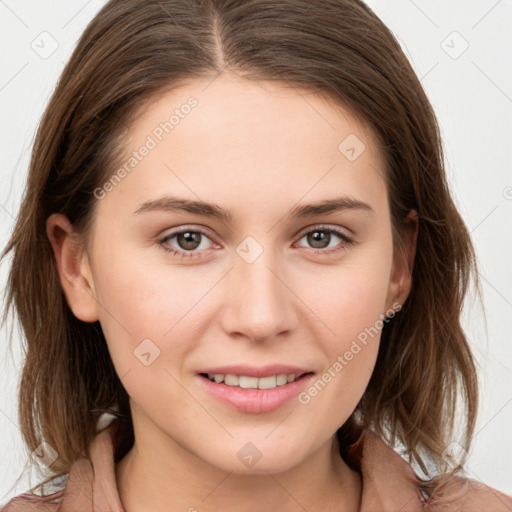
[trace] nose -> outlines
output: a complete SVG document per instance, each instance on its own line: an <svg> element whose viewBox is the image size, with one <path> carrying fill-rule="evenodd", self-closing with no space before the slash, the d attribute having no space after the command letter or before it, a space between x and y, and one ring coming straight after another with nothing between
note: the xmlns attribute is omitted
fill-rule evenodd
<svg viewBox="0 0 512 512"><path fill-rule="evenodd" d="M235 253L234 258L234 267L227 276L225 304L221 318L222 327L228 335L248 338L253 341L261 342L274 339L279 335L283 335L292 331L297 326L297 314L294 304L298 301L286 281L285 273L270 250L266 250L254 261L249 263Z"/></svg>

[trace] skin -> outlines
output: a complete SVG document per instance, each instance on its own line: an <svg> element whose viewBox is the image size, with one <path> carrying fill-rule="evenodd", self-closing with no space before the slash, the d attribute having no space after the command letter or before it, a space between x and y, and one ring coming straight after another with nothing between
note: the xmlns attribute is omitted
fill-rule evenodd
<svg viewBox="0 0 512 512"><path fill-rule="evenodd" d="M200 368L237 363L259 366L276 362L308 368L320 377L365 329L375 325L395 304L403 304L410 291L417 230L414 210L407 218L406 252L394 252L383 161L372 134L345 109L317 94L287 90L274 83L253 83L226 72L214 80L197 80L160 96L137 117L126 136L127 157L142 144L155 128L192 95L199 104L117 185L97 202L94 223L85 244L80 244L65 216L57 213L48 218L47 227L67 301L76 317L87 322L100 321L117 372L130 396L136 444L116 467L119 493L126 512L182 510L291 511L359 510L362 478L341 459L335 433L353 412L369 381L376 360L380 332L307 404L294 399L274 411L260 414L244 412L218 401L204 390L196 373ZM231 223L201 215L175 211L133 212L144 202L171 193L175 196L214 203L233 213ZM290 220L284 217L293 207L345 195L367 202L374 211L355 209ZM192 259L166 253L157 240L183 227L206 232ZM336 228L356 241L348 246L332 232L329 247L342 247L327 256L322 245L307 236L319 223L323 229ZM367 148L352 162L337 148L348 134L355 134ZM161 354L147 367L133 354L143 339L151 339ZM254 238L264 251L249 264L235 250L248 235ZM261 452L261 459L250 468L241 463L236 453L249 441ZM166 241L166 246L186 252L185 240L175 237Z"/></svg>

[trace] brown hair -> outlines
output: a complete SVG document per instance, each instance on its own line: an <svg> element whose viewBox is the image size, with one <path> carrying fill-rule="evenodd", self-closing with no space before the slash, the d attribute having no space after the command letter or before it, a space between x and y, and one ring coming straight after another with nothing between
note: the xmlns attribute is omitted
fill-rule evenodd
<svg viewBox="0 0 512 512"><path fill-rule="evenodd" d="M19 394L20 427L30 452L44 440L57 450L59 457L50 468L53 476L66 474L75 460L88 452L100 413L118 405L115 461L120 460L133 444L133 430L127 394L115 371L99 322L85 323L73 316L61 287L45 225L48 215L63 212L85 240L96 207L93 191L105 181L120 160L123 134L142 106L164 91L193 79L217 76L225 70L251 80L274 82L322 94L349 109L373 131L385 158L395 251L402 248L404 219L411 209L418 211L419 227L411 293L399 314L383 326L377 363L368 386L353 415L338 432L348 459L348 445L357 445L363 428L370 428L389 443L401 442L408 456L427 476L422 489L432 491L438 482L436 475L448 471L442 456L454 433L453 412L460 399L467 413L461 446L468 450L476 416L478 392L474 361L459 319L471 274L479 291L475 254L467 229L452 200L445 175L443 151L436 116L419 81L396 39L369 7L359 0L144 0L110 0L87 27L62 74L37 131L25 193L13 234L2 256L14 251L8 282L6 312L14 305L26 337L26 354Z"/></svg>

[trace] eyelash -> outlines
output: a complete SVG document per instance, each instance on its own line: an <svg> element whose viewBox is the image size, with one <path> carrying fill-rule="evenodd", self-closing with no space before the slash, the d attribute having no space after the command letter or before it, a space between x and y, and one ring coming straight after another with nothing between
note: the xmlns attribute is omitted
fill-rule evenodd
<svg viewBox="0 0 512 512"><path fill-rule="evenodd" d="M329 255L345 249L355 243L355 240L339 230L319 225L320 226L315 226L301 235L298 240L300 240L309 234L317 231L334 234L340 238L343 242L332 248L326 249L305 248L315 253L320 253L323 255ZM166 252L178 257L191 258L200 256L201 251L188 251L178 250L174 248L170 248L166 243L181 233L191 232L200 234L210 239L210 237L204 231L197 229L181 229L157 240L158 245Z"/></svg>

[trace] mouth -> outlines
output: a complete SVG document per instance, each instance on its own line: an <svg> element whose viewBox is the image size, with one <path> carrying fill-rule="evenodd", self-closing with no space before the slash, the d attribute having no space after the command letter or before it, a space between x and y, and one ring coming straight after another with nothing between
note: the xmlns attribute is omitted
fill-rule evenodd
<svg viewBox="0 0 512 512"><path fill-rule="evenodd" d="M270 362L265 365L254 365L241 362L239 363L199 368L197 374L202 391L224 404L246 413L261 413L270 412L292 402L311 382L315 373L306 366L291 365L278 362Z"/></svg>
<svg viewBox="0 0 512 512"><path fill-rule="evenodd" d="M298 371L294 373L279 373L269 374L269 370L246 372L254 375L249 375L233 373L221 373L201 372L197 374L203 392L219 401L220 403L245 413L269 413L292 402L311 382L314 377L315 373L310 371ZM265 373L266 375L257 377L253 373Z"/></svg>
<svg viewBox="0 0 512 512"><path fill-rule="evenodd" d="M227 386L240 388L243 389L258 389L262 390L267 389L274 389L297 381L305 376L312 374L314 372L304 372L300 373L281 373L262 377L258 377L246 375L239 375L231 373L224 374L220 373L199 373L200 376L218 384L223 384Z"/></svg>

